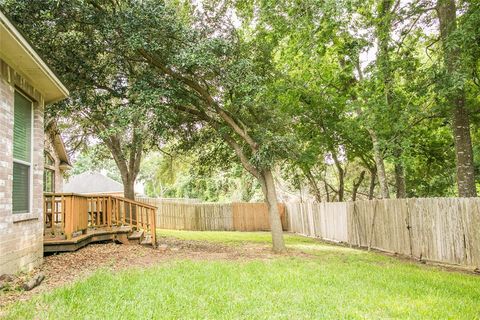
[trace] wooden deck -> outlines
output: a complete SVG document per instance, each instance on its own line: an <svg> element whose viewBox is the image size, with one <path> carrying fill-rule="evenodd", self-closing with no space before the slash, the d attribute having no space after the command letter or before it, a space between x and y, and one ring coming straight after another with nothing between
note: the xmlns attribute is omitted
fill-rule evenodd
<svg viewBox="0 0 480 320"><path fill-rule="evenodd" d="M156 245L155 231L156 227L155 221L156 207L119 197L100 195L63 194L44 194L44 252L74 251L93 242L112 241L117 241L125 244L136 243Z"/></svg>

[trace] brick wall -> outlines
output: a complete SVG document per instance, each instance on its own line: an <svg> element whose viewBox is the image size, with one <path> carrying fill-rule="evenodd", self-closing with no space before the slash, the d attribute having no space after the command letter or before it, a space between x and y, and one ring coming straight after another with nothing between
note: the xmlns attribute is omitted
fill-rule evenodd
<svg viewBox="0 0 480 320"><path fill-rule="evenodd" d="M40 93L23 77L7 65L4 61L0 60L0 275L6 273L15 273L21 270L28 270L41 263L43 255L43 157L44 143L43 116L44 100ZM34 101L33 140L32 169L33 192L31 213L26 214L12 214L13 140L13 109L14 87L18 88Z"/></svg>

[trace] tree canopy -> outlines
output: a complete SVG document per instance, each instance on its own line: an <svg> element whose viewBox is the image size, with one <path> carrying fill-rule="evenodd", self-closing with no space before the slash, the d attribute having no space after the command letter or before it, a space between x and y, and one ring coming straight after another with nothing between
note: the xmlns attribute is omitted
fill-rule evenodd
<svg viewBox="0 0 480 320"><path fill-rule="evenodd" d="M115 161L125 184L131 185L139 175L154 195L198 196L212 200L207 190L220 194L223 187L244 183L246 200L260 189L269 207L275 248L282 252L284 248L278 216L276 182L293 190L307 188L316 201L341 201L392 197L475 196L480 186L480 7L477 1L433 0L406 1L394 0L352 0L330 1L251 0L203 1L119 0L113 1L71 0L60 3L55 0L7 0L4 7L72 91L69 101L50 107L49 112L63 117L80 137L90 136L84 145L98 144L98 155L103 157L107 149ZM154 152L148 156L141 173L140 165L143 153ZM217 183L226 177L229 182Z"/></svg>

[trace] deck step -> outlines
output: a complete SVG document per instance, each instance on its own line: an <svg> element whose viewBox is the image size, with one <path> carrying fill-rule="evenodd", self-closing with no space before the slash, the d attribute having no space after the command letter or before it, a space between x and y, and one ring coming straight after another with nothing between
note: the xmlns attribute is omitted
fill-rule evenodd
<svg viewBox="0 0 480 320"><path fill-rule="evenodd" d="M148 246L152 245L152 238L150 234L145 234L144 239L139 243L142 245L150 245Z"/></svg>
<svg viewBox="0 0 480 320"><path fill-rule="evenodd" d="M142 243L142 242L144 238L144 231L140 230L139 231L135 231L131 233L128 237L129 242L131 243L135 243L137 244Z"/></svg>
<svg viewBox="0 0 480 320"><path fill-rule="evenodd" d="M44 236L44 252L56 252L75 251L91 243L96 242L110 241L115 240L125 244L129 244L128 236L131 232L131 227L115 227L108 229L89 229L87 233L78 236L71 239L66 239L50 238L50 236Z"/></svg>

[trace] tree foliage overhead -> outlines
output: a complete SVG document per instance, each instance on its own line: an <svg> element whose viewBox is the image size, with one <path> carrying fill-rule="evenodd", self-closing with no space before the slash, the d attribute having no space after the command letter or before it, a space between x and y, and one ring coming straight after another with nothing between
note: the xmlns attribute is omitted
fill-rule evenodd
<svg viewBox="0 0 480 320"><path fill-rule="evenodd" d="M301 1L233 1L252 34L275 43L275 65L288 77L282 88L285 110L297 121L293 121L301 146L300 156L292 157L292 167L298 170L297 175L287 172L296 182L299 173L318 199L335 199L356 198L358 190L370 197L387 197L394 192L398 197L411 196L447 196L456 194L455 185L461 186L460 194L474 194L475 186L463 187L456 183L455 162L458 168L470 165L454 158L463 152L455 152L455 136L466 136L468 131L456 134L452 112L456 107L445 97L450 97L455 87L451 80L458 78L457 86L468 88L465 92L475 92L476 101L467 99L465 116L467 128L469 116L473 136L478 129L479 97L478 76L478 55L472 51L472 47L478 48L478 19L478 3L466 1L457 1L457 30L444 41L460 47L466 68L459 68L456 77L447 70L443 59L438 15L442 2L426 1ZM340 150L344 153L340 162L333 161ZM364 179L363 171L370 173L370 179ZM385 180L382 187L381 175L382 170ZM470 45L464 42L464 38L470 38ZM474 149L477 137L472 136ZM457 182L463 179L457 175Z"/></svg>
<svg viewBox="0 0 480 320"><path fill-rule="evenodd" d="M160 143L163 132L152 132L150 120L155 113L151 102L142 101L140 88L137 84L142 66L133 63L118 53L127 48L121 45L121 35L112 33L114 26L110 20L116 9L115 5L103 8L98 7L94 2L70 1L42 0L38 1L5 1L12 18L21 29L25 30L34 45L48 63L56 72L71 92L70 97L64 102L49 106L46 112L67 124L70 152L75 153L83 148L90 149L93 144L97 145L94 149L100 151L95 153L99 160L113 158L120 172L125 189L125 195L130 198L134 197L133 187L139 172L143 153ZM165 124L170 120L158 113L156 122Z"/></svg>
<svg viewBox="0 0 480 320"><path fill-rule="evenodd" d="M274 175L294 189L307 189L317 201L340 201L384 197L473 196L480 185L480 7L477 1L431 0L410 1L388 0L293 1L287 0L172 1L149 0L137 1L54 0L26 1L8 0L5 5L9 13L31 39L73 93L70 100L51 109L53 113L68 118L71 126L80 128L78 136L93 135L110 150L122 174L139 176L141 155L152 148L164 150L165 145L182 156L195 155L171 166L166 155L149 157L141 176L155 194L168 185L172 190L186 190L209 175L215 178L197 186L203 195L222 185L223 172L236 181L245 177L237 171L241 166L261 188L266 198L275 198ZM182 186L172 187L182 176L194 178ZM175 178L169 182L165 167L175 171Z"/></svg>

